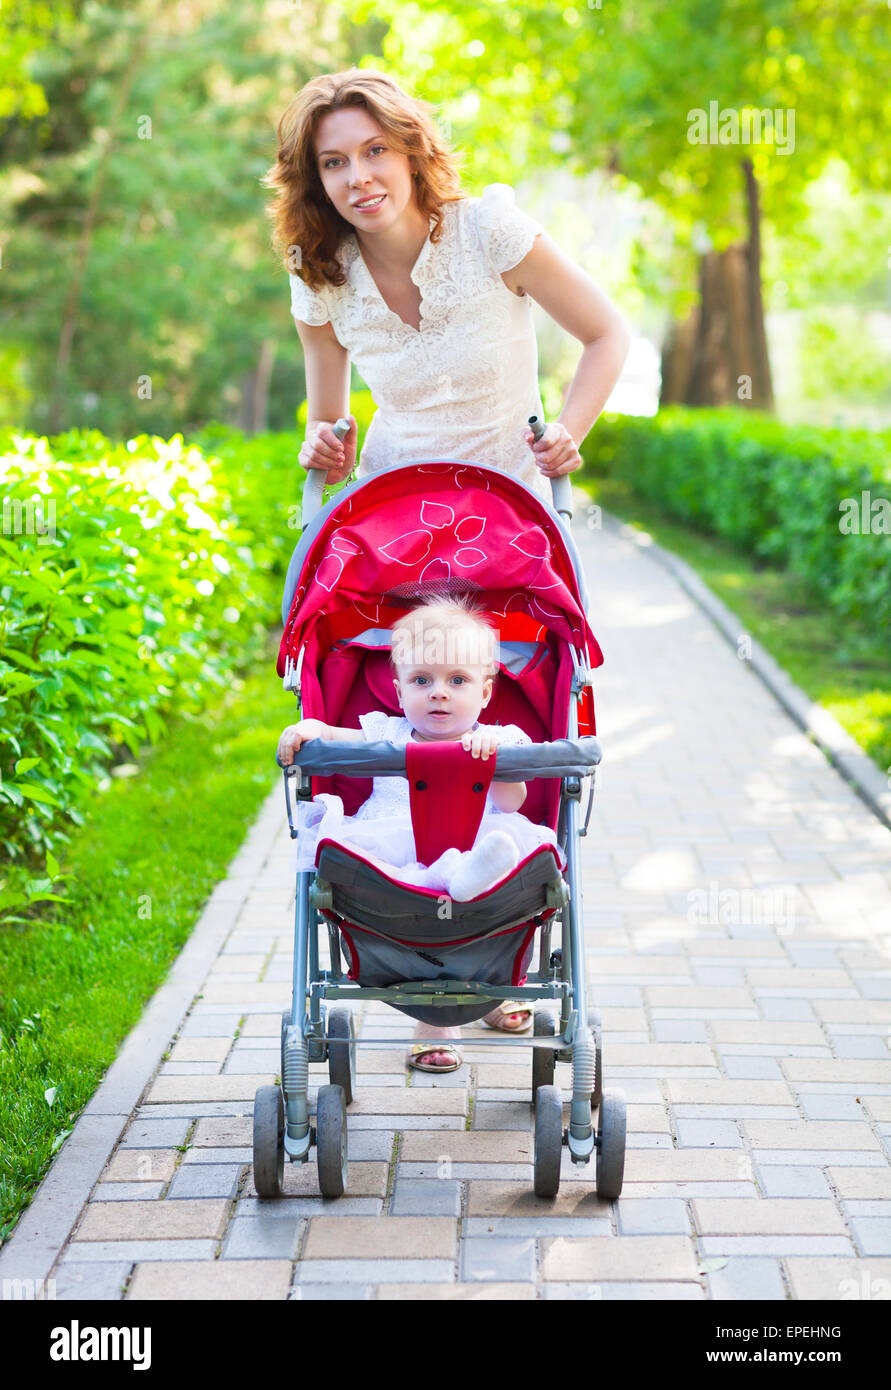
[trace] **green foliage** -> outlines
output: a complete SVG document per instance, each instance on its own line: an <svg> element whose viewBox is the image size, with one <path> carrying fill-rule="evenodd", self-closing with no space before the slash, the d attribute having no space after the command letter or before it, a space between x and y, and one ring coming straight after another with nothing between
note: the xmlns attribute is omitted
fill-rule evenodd
<svg viewBox="0 0 891 1390"><path fill-rule="evenodd" d="M589 437L582 451L589 475L622 478L636 492L697 529L719 536L758 558L784 566L805 581L841 615L859 618L880 632L891 628L891 545L877 513L872 518L860 507L862 494L891 502L890 434L791 426L749 413L742 417L732 410L690 410L675 406L652 417L604 417ZM848 511L845 498L857 503L858 531L842 530Z"/></svg>

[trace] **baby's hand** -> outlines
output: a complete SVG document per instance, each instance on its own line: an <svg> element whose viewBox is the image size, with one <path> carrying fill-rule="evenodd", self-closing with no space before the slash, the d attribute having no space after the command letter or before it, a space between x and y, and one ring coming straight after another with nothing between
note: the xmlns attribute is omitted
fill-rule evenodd
<svg viewBox="0 0 891 1390"><path fill-rule="evenodd" d="M494 731L484 725L475 730L466 732L461 739L462 747L474 757L480 757L485 760L498 749L498 741Z"/></svg>
<svg viewBox="0 0 891 1390"><path fill-rule="evenodd" d="M303 743L312 739L325 737L327 727L323 722L313 719L300 720L297 724L285 728L279 740L277 755L280 765L287 766L293 764L294 756L299 750Z"/></svg>

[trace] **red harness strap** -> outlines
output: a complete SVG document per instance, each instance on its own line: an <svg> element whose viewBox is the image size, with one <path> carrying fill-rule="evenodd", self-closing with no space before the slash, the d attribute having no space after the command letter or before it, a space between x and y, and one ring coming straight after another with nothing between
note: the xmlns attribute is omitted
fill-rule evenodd
<svg viewBox="0 0 891 1390"><path fill-rule="evenodd" d="M451 846L465 852L471 848L476 838L485 808L487 794L495 768L496 754L486 759L472 757L459 742L418 742L411 740L406 744L406 769L409 782L411 815L417 858L421 864L430 865Z"/></svg>

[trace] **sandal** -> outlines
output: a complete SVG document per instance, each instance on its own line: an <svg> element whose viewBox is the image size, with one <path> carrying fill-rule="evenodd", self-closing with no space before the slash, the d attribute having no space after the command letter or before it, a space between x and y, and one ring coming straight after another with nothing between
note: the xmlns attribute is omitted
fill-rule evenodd
<svg viewBox="0 0 891 1390"><path fill-rule="evenodd" d="M525 1032L532 1025L533 1015L531 1008L515 1001L502 1001L490 1014L484 1017L482 1021L490 1028L512 1034ZM527 1013L527 1020L517 1027L509 1027L497 1018L491 1022L492 1015L498 1015L501 1020L506 1019L510 1014Z"/></svg>
<svg viewBox="0 0 891 1390"><path fill-rule="evenodd" d="M436 1039L430 1039L412 1045L406 1058L407 1066L424 1072L437 1073L447 1073L459 1069L463 1064L463 1057L456 1047L445 1042L441 1042ZM429 1065L417 1059L434 1052L447 1053L453 1059L451 1063L446 1065Z"/></svg>

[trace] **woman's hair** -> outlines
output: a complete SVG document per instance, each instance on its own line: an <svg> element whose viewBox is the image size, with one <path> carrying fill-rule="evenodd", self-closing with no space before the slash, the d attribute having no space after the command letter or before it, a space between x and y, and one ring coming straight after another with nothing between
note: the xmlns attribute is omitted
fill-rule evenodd
<svg viewBox="0 0 891 1390"><path fill-rule="evenodd" d="M497 632L486 619L483 612L469 595L445 595L423 603L401 618L392 627L391 664L396 667L408 665L443 664L451 666L482 666L486 676L496 676L498 668L496 654Z"/></svg>
<svg viewBox="0 0 891 1390"><path fill-rule="evenodd" d="M410 157L418 178L413 179L419 210L435 220L429 236L434 243L441 237L442 205L465 197L458 169L464 158L450 150L432 116L433 104L408 95L390 76L377 70L355 68L339 73L321 75L309 81L287 107L278 124L278 157L261 182L280 191L266 211L274 223L273 243L288 268L315 289L325 282L339 287L347 278L336 253L347 232L354 230L326 199L315 151L315 135L319 122L330 112L349 107L362 107L378 122L393 149Z"/></svg>

